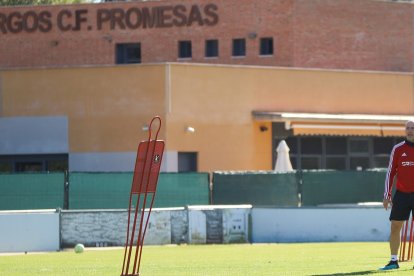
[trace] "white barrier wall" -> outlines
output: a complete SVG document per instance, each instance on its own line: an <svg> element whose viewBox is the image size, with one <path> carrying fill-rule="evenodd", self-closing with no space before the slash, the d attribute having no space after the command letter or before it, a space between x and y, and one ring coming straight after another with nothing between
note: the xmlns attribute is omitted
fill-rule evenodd
<svg viewBox="0 0 414 276"><path fill-rule="evenodd" d="M240 243L247 242L249 233L248 224L249 217L252 206L250 205L210 205L206 206L188 206L188 243L193 244L220 243Z"/></svg>
<svg viewBox="0 0 414 276"><path fill-rule="evenodd" d="M86 246L124 246L126 241L126 234L128 222L128 212L124 210L65 210L61 214L61 237L62 247L71 247L78 243L82 243ZM144 244L151 244L155 245L188 242L182 238L186 236L187 222L186 209L182 208L163 208L153 209L150 216L145 237ZM134 218L134 214L132 211L130 219L130 231L132 231L132 226ZM140 217L138 214L137 221L137 227L139 227ZM145 220L148 213L146 211Z"/></svg>
<svg viewBox="0 0 414 276"><path fill-rule="evenodd" d="M59 213L54 210L46 210L42 211L0 211L0 252L21 252L44 251L57 251L60 249L59 226Z"/></svg>
<svg viewBox="0 0 414 276"><path fill-rule="evenodd" d="M382 207L335 208L285 208L281 209L269 208L252 208L252 238L251 242L256 243L291 242L331 242L354 241L388 241L390 232L389 211L385 211Z"/></svg>
<svg viewBox="0 0 414 276"><path fill-rule="evenodd" d="M389 212L380 207L357 207L337 208L329 207L307 208L253 208L249 205L209 206L191 206L179 208L167 208L153 209L148 226L144 244L153 244L188 243L193 244L247 242L257 243L290 242L332 242L355 241L388 241L390 227ZM60 215L54 210L49 211L8 211L0 212L0 252L49 251L59 250L59 243L64 247L70 247L77 243L82 243L88 246L121 246L125 245L127 222L127 210L84 210L62 211Z"/></svg>

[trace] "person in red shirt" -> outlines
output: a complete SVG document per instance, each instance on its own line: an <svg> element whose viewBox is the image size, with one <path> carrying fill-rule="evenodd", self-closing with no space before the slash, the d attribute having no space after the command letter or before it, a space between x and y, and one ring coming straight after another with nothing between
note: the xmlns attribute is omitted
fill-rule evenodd
<svg viewBox="0 0 414 276"><path fill-rule="evenodd" d="M411 120L406 123L406 139L393 147L390 157L389 165L386 176L385 185L385 189L383 203L385 210L392 206L389 220L390 218L391 224L390 242L391 259L389 263L379 270L383 270L398 269L398 252L400 244L400 232L405 221L409 219L410 214L414 209L414 120ZM394 179L396 177L396 190L393 198L391 201L391 196Z"/></svg>

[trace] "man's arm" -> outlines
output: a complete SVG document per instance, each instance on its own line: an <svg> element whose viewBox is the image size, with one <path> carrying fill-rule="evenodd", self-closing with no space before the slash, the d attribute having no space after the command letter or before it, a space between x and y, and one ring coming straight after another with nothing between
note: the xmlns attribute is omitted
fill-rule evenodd
<svg viewBox="0 0 414 276"><path fill-rule="evenodd" d="M397 158L395 155L396 150L397 146L395 146L392 151L390 157L389 165L387 171L385 182L385 189L384 194L383 205L386 210L388 209L388 205L391 205L392 203L391 197L394 178L396 174L397 170L396 171L397 165Z"/></svg>

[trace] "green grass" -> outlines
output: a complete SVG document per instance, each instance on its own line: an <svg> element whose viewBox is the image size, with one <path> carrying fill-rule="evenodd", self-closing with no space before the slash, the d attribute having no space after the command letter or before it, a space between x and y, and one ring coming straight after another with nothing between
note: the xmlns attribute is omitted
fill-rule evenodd
<svg viewBox="0 0 414 276"><path fill-rule="evenodd" d="M180 276L216 275L224 276L243 275L256 276L271 275L367 275L372 274L392 276L414 274L411 262L400 263L401 269L387 272L376 271L378 267L385 265L389 257L388 243L297 243L295 244L268 244L208 245L152 246L144 246L141 269L141 276L175 275ZM87 248L83 254L77 254L70 250L59 252L21 255L0 255L0 275L12 276L55 275L75 275L79 276L100 275L120 275L123 255L123 249L103 250L92 250Z"/></svg>

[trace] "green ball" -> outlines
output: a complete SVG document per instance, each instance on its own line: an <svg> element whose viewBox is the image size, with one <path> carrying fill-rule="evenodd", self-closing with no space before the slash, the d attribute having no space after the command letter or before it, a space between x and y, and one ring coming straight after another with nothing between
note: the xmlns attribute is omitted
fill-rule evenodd
<svg viewBox="0 0 414 276"><path fill-rule="evenodd" d="M74 248L75 253L83 253L84 249L84 245L82 244L76 244Z"/></svg>

